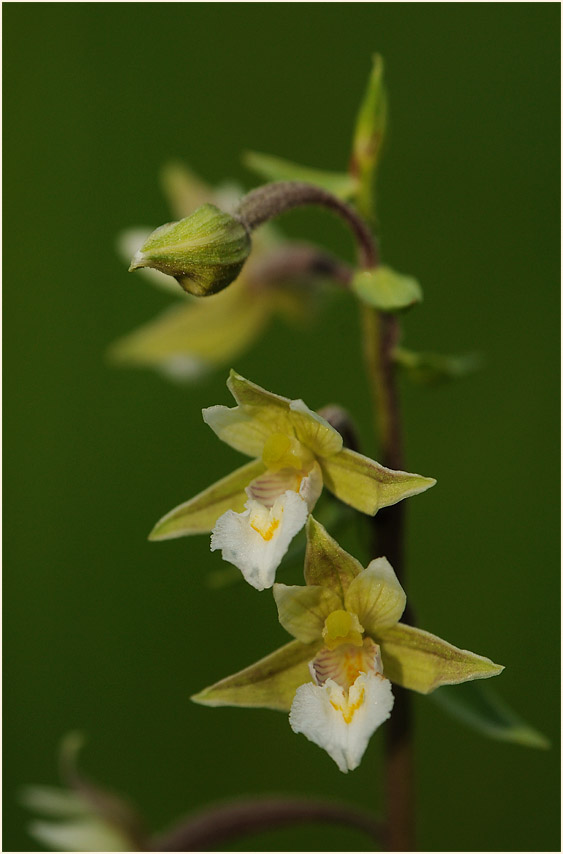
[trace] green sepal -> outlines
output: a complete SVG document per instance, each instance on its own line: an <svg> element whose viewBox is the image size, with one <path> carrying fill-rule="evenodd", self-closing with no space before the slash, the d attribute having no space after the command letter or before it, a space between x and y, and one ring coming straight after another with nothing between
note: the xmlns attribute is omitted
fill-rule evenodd
<svg viewBox="0 0 563 854"><path fill-rule="evenodd" d="M210 706L230 706L267 708L287 712L291 707L296 690L299 686L312 681L307 662L312 661L321 643L302 644L298 641L293 641L241 671L218 682L190 698L197 703Z"/></svg>
<svg viewBox="0 0 563 854"><path fill-rule="evenodd" d="M480 369L483 363L483 357L477 353L472 353L457 355L446 355L431 353L418 353L402 348L396 348L393 352L393 359L398 366L406 372L410 379L421 384L429 385L464 377Z"/></svg>
<svg viewBox="0 0 563 854"><path fill-rule="evenodd" d="M175 508L158 521L149 536L149 540L162 540L195 534L211 532L218 518L229 509L239 512L243 510L247 497L245 490L252 480L264 472L265 468L261 460L255 460L235 470L188 501Z"/></svg>
<svg viewBox="0 0 563 854"><path fill-rule="evenodd" d="M358 510L373 516L380 508L394 504L403 499L425 491L436 483L435 479L400 471L391 470L368 458L347 448L330 458L320 460L325 485L336 497Z"/></svg>
<svg viewBox="0 0 563 854"><path fill-rule="evenodd" d="M538 749L549 749L551 745L549 739L520 718L490 686L477 683L468 683L462 686L452 687L442 687L431 695L432 700L453 718L489 738Z"/></svg>
<svg viewBox="0 0 563 854"><path fill-rule="evenodd" d="M346 592L356 576L363 571L362 564L349 554L330 536L326 530L313 516L309 516L306 527L307 541L304 570L305 581L307 585L326 587L332 590L340 599L343 604Z"/></svg>
<svg viewBox="0 0 563 854"><path fill-rule="evenodd" d="M201 301L191 300L172 306L147 323L115 342L108 352L108 357L118 365L149 367L160 371L169 378L181 381L192 381L214 367L224 364L249 347L263 329L271 313L271 305L266 301L253 298L246 288L241 289L238 282L220 294ZM182 295L176 285L177 294Z"/></svg>
<svg viewBox="0 0 563 854"><path fill-rule="evenodd" d="M406 688L426 694L443 685L452 685L476 679L488 678L500 674L505 667L494 663L489 659L466 650L459 649L438 637L421 629L399 623L394 626L376 633L373 638L380 644L385 677Z"/></svg>
<svg viewBox="0 0 563 854"><path fill-rule="evenodd" d="M419 283L415 278L398 273L386 266L382 265L374 269L357 272L352 281L352 289L362 302L381 311L390 313L403 310L422 300L422 290Z"/></svg>
<svg viewBox="0 0 563 854"><path fill-rule="evenodd" d="M284 159L252 151L244 153L243 162L246 167L268 181L295 181L306 182L317 186L344 200L352 199L357 191L357 182L349 173L320 170L299 165Z"/></svg>
<svg viewBox="0 0 563 854"><path fill-rule="evenodd" d="M331 588L319 586L290 586L278 583L273 585L273 593L278 611L279 622L287 632L303 643L310 643L316 640L321 640L325 619L331 612L342 608L341 598Z"/></svg>
<svg viewBox="0 0 563 854"><path fill-rule="evenodd" d="M130 271L145 267L157 269L164 273L175 277L184 290L196 296L206 296L220 291L237 278L250 252L251 244L249 234L240 221L211 204L204 204L191 214L178 222L161 226L150 235L132 261Z"/></svg>

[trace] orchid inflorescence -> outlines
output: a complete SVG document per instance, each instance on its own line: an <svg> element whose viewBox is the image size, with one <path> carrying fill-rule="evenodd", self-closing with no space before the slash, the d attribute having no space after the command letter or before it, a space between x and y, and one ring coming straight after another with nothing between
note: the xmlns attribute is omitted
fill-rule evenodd
<svg viewBox="0 0 563 854"><path fill-rule="evenodd" d="M267 390L232 370L226 382L236 406L213 405L203 410L203 419L219 439L251 460L164 515L150 533L151 541L211 533L210 545L257 591L272 590L280 623L293 640L244 669L200 691L191 699L206 706L260 707L288 712L291 728L325 750L344 774L359 766L371 736L394 712L394 685L426 695L440 687L498 675L503 667L414 626L406 608L401 550L400 502L434 487L435 479L402 470L394 372L399 366L425 382L458 376L472 369L472 359L411 353L401 345L397 315L423 298L419 282L382 265L373 235L375 186L387 113L381 61L377 56L357 121L349 172L323 172L254 153L246 161L271 182L238 200L239 192L230 185L212 189L182 165L170 164L163 174L164 189L178 221L151 230L129 231L120 238L120 253L132 256L131 267L182 299L180 303L111 346L111 358L120 364L150 367L175 380L190 382L229 364L255 342L276 312L298 322L308 318L319 293L327 286L343 288L360 302L364 320L364 347L378 411L383 465L360 452L332 408L314 412L302 399L285 397ZM68 802L58 793L33 789L26 799L36 809L66 816L70 808L75 822L35 826L35 835L49 844L99 845L144 847L135 824L120 806L116 841L115 804L81 784ZM287 241L269 221L278 214L306 204L323 205L341 217L353 232L359 250L356 269L314 246ZM325 489L333 501L372 518L383 508L386 515L377 530L392 533L378 539L367 568L341 547L329 530L313 514ZM304 586L276 583L276 576L293 539L305 528Z"/></svg>
<svg viewBox="0 0 563 854"><path fill-rule="evenodd" d="M295 640L248 668L200 692L192 699L207 705L259 706L289 711L290 726L326 750L343 772L357 768L371 735L393 712L392 683L426 694L439 686L497 675L503 668L400 620L407 598L387 555L376 557L366 568L344 551L312 514L324 489L355 511L371 516L433 486L436 480L382 464L345 445L343 435L323 415L309 408L300 398L290 399L271 392L232 371L226 383L237 406L215 405L203 410L203 419L221 440L252 460L169 512L155 526L149 538L159 540L211 532L210 550L220 552L257 591L273 588L280 622ZM265 161L272 177L291 178L261 186L238 201L221 207L219 197L176 168L173 196L194 209L180 220L155 229L136 250L130 267L175 278L183 292L206 299L183 308L116 345L121 358L150 363L165 371L188 374L206 360L225 363L262 328L275 299L300 277L305 294L319 270L354 294L377 324L387 324L382 338L397 339L394 315L422 299L419 282L382 265L367 219L373 220L374 184L385 127L386 103L380 60L376 58L366 97L359 113L349 176L303 171L279 176L280 161ZM276 282L259 286L255 271L275 270L277 265L257 262L279 238L268 221L282 212L308 204L325 206L343 219L357 240L358 266L352 270L312 255L304 266L290 243ZM293 539L306 526L305 587L275 583L276 574ZM199 316L205 335L183 335L182 346L171 351L174 324L190 326L200 304L207 308ZM379 375L392 372L397 340L392 347L381 345ZM213 342L213 325L219 317L217 329L226 334L216 353L204 350L208 324Z"/></svg>

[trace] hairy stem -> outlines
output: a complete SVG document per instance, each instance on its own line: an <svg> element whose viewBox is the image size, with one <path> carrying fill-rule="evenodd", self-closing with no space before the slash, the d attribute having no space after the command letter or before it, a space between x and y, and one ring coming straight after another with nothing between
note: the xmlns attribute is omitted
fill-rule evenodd
<svg viewBox="0 0 563 854"><path fill-rule="evenodd" d="M357 243L360 265L367 270L377 264L377 250L371 231L364 221L352 208L330 193L314 185L301 182L283 181L264 185L252 191L243 198L238 207L237 216L249 232L271 219L295 208L307 206L320 206L332 211L345 221L351 229Z"/></svg>

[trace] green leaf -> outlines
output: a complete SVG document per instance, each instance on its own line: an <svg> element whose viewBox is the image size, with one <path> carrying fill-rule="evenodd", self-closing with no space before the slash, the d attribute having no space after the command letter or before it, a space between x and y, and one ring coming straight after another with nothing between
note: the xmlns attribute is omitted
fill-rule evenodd
<svg viewBox="0 0 563 854"><path fill-rule="evenodd" d="M326 530L313 516L309 516L306 528L307 534L307 545L305 559L304 573L306 584L312 586L328 587L337 594L343 603L345 594L354 578L363 571L363 567L355 558L350 555L330 536Z"/></svg>
<svg viewBox="0 0 563 854"><path fill-rule="evenodd" d="M381 311L388 312L394 312L406 309L414 304L422 301L422 289L416 279L396 272L388 267L382 265L373 270L368 270L357 272L352 281L352 289L364 303Z"/></svg>
<svg viewBox="0 0 563 854"><path fill-rule="evenodd" d="M445 355L430 353L418 353L402 348L396 348L393 352L393 358L396 364L407 372L408 376L416 382L429 385L463 377L480 369L483 363L483 357L476 353L471 353L459 355Z"/></svg>
<svg viewBox="0 0 563 854"><path fill-rule="evenodd" d="M344 449L329 459L319 459L322 470L325 486L343 502L366 514L374 515L380 508L394 504L403 499L425 491L436 483L435 479L400 471L391 470L368 458L349 449Z"/></svg>
<svg viewBox="0 0 563 854"><path fill-rule="evenodd" d="M275 156L249 151L244 154L243 162L246 167L268 181L301 181L316 185L345 200L353 198L357 188L357 181L347 173L325 171L299 165Z"/></svg>
<svg viewBox="0 0 563 854"><path fill-rule="evenodd" d="M351 173L357 177L359 186L357 204L364 216L373 219L375 212L374 198L375 194L375 180L384 141L387 121L387 97L383 79L384 68L381 56L376 54L373 58L373 66L365 93L357 116L350 168Z"/></svg>
<svg viewBox="0 0 563 854"><path fill-rule="evenodd" d="M254 460L231 473L191 499L175 508L163 517L155 526L149 536L149 540L161 540L201 533L207 533L212 530L219 516L230 509L241 512L247 499L245 491L250 482L264 472L265 468L261 460Z"/></svg>
<svg viewBox="0 0 563 854"><path fill-rule="evenodd" d="M454 684L498 675L505 667L494 663L489 659L466 650L459 649L438 637L420 629L400 623L375 634L374 639L380 644L385 676L403 687L423 693L428 693L443 685Z"/></svg>
<svg viewBox="0 0 563 854"><path fill-rule="evenodd" d="M490 686L477 683L469 683L454 687L443 687L433 693L431 699L447 713L460 722L490 738L539 749L548 749L552 746L547 738L520 718Z"/></svg>
<svg viewBox="0 0 563 854"><path fill-rule="evenodd" d="M191 698L196 703L211 706L226 706L257 707L285 711L289 711L296 691L299 686L312 681L307 663L313 659L320 645L319 641L306 645L294 640L249 667L212 685Z"/></svg>

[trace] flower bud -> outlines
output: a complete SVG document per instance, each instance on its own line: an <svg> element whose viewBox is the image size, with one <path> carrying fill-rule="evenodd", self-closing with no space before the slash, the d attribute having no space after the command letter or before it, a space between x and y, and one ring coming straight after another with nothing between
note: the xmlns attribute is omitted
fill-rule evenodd
<svg viewBox="0 0 563 854"><path fill-rule="evenodd" d="M130 271L145 267L153 268L176 278L184 290L196 296L207 296L222 290L237 278L250 252L251 244L248 232L239 220L210 204L204 204L192 214L178 222L165 225L155 230L148 238L132 260Z"/></svg>

